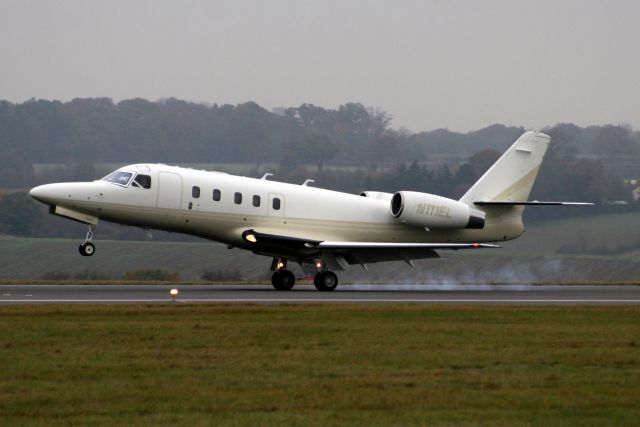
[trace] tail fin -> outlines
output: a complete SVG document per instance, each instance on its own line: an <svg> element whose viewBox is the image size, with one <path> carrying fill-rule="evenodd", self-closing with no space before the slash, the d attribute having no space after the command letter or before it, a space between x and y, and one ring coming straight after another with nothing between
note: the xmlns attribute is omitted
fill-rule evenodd
<svg viewBox="0 0 640 427"><path fill-rule="evenodd" d="M549 136L539 132L530 131L523 134L485 173L467 192L459 201L473 206L475 202L515 202L527 200L538 173L550 140Z"/></svg>

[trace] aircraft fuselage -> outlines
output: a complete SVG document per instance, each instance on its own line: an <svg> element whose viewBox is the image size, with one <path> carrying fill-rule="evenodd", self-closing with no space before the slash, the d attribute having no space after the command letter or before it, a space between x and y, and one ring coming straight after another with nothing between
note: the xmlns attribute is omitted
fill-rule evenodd
<svg viewBox="0 0 640 427"><path fill-rule="evenodd" d="M128 225L183 233L218 241L239 248L252 249L241 237L243 230L256 229L266 233L321 240L368 242L442 243L449 242L492 242L514 239L523 233L522 223L518 215L514 215L513 221L496 223L488 211L487 224L483 229L433 230L411 226L397 219L391 214L389 198L378 199L306 186L163 165L129 165L118 170L132 174L128 182L121 184L99 180L91 182L49 184L34 188L31 192L33 197L54 207L63 207L96 219L102 219ZM437 206L418 206L423 213L439 216L447 215L445 208ZM133 185L136 173L150 176L150 189Z"/></svg>

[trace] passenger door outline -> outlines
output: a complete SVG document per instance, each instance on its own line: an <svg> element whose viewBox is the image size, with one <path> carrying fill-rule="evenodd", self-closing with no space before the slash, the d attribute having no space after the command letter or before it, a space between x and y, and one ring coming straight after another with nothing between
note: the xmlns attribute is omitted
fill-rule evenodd
<svg viewBox="0 0 640 427"><path fill-rule="evenodd" d="M158 190L157 207L167 209L180 209L182 201L182 179L180 175L169 172L159 172L158 179Z"/></svg>

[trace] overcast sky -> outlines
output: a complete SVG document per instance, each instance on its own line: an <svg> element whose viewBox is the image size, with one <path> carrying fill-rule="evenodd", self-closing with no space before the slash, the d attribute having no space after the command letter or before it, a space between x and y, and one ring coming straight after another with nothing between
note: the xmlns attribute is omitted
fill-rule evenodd
<svg viewBox="0 0 640 427"><path fill-rule="evenodd" d="M497 122L534 128L566 121L580 124L626 123L640 129L640 2L636 0L429 1L319 0L176 1L0 0L0 98L19 103L30 98L69 100L76 97L106 96L117 100L139 96L153 100L172 97L199 102L234 104L251 100L269 108L310 103L331 108L351 100L388 111L394 117L393 126L418 131L443 127L463 131L480 128Z"/></svg>

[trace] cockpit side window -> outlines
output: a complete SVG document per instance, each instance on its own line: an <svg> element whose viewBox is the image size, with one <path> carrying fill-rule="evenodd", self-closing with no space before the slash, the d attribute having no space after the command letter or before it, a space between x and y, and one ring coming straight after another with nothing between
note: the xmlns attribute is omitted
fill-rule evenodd
<svg viewBox="0 0 640 427"><path fill-rule="evenodd" d="M151 178L149 175L139 174L135 177L134 181L134 185L136 183L141 187L145 189L150 189L151 187Z"/></svg>
<svg viewBox="0 0 640 427"><path fill-rule="evenodd" d="M101 179L105 181L123 186L127 186L133 174L130 172L126 172L116 171Z"/></svg>

